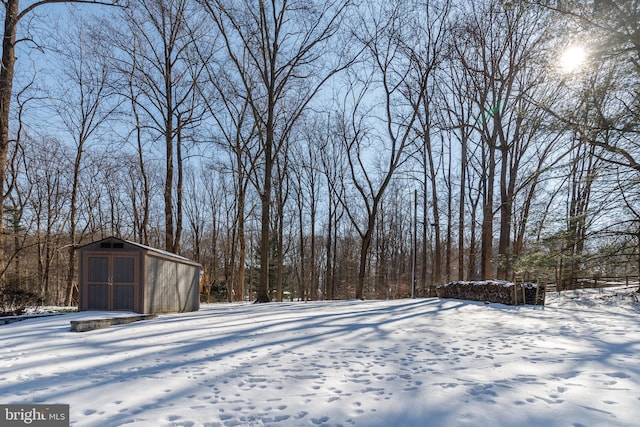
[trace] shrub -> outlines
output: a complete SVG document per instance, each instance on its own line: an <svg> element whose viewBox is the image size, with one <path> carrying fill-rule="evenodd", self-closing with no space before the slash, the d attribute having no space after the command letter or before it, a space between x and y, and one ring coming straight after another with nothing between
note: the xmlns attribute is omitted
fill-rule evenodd
<svg viewBox="0 0 640 427"><path fill-rule="evenodd" d="M23 315L28 307L40 307L43 303L43 299L36 293L29 289L29 280L13 275L5 277L0 284L0 316Z"/></svg>

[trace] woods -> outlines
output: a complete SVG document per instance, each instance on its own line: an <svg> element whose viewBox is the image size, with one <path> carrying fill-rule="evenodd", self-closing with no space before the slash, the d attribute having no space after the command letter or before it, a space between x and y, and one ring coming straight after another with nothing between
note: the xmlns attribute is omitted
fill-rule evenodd
<svg viewBox="0 0 640 427"><path fill-rule="evenodd" d="M180 254L204 265L203 292L210 301L280 301L288 299L400 298L410 296L435 296L435 286L452 281L527 279L569 287L583 276L638 276L640 265L640 166L640 5L624 0L589 2L485 1L261 1L135 0L124 3L75 1L3 2L5 19L0 87L0 172L2 183L0 266L3 286L18 286L42 296L48 304L73 305L77 279L77 247L111 235ZM560 62L564 52L578 45L585 53L566 67Z"/></svg>

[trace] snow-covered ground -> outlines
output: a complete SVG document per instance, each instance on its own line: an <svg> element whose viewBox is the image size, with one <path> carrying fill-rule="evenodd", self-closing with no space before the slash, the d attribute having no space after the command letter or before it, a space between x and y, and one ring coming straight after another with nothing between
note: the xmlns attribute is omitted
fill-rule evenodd
<svg viewBox="0 0 640 427"><path fill-rule="evenodd" d="M620 290L597 290L547 295L547 307L516 307L451 300L427 299L410 300L208 305L194 313L163 315L151 320L81 333L69 332L69 321L97 317L105 313L83 312L29 320L0 326L0 403L70 403L71 425L112 427L124 425L147 426L491 426L637 426L640 422L640 309L627 292Z"/></svg>

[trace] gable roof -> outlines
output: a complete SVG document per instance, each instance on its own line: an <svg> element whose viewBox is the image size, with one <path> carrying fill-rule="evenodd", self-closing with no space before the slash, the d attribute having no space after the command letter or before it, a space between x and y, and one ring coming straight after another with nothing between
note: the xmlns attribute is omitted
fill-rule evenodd
<svg viewBox="0 0 640 427"><path fill-rule="evenodd" d="M165 250L160 249L123 239L114 236L110 236L99 240L91 242L77 248L80 249L103 242L111 240L116 240L120 242L140 248L152 256L156 256L162 258L174 260L174 261L199 267L202 269L202 265L190 259Z"/></svg>

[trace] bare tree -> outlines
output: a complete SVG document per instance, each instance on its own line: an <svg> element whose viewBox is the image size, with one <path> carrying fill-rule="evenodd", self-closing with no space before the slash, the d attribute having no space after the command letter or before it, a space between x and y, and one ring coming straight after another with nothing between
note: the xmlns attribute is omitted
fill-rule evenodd
<svg viewBox="0 0 640 427"><path fill-rule="evenodd" d="M330 43L340 27L341 21L350 4L350 0L335 0L327 2L288 1L282 2L261 0L256 2L246 0L240 3L223 0L201 2L225 40L227 55L242 82L258 131L258 138L261 144L260 157L262 176L260 182L261 211L260 276L257 297L258 302L269 302L269 262L270 210L273 168L282 146L301 115L328 79L344 67L344 59L338 55L331 58L337 60L334 65L321 56L333 47ZM259 80L254 80L252 76L259 76Z"/></svg>
<svg viewBox="0 0 640 427"><path fill-rule="evenodd" d="M291 147L292 157L291 168L294 179L292 185L296 198L296 207L299 228L298 233L298 247L300 271L300 297L304 299L309 298L313 300L324 298L325 291L319 282L319 275L316 222L319 214L320 194L320 166L321 147L325 146L326 136L326 124L321 115L305 122L300 132L299 142Z"/></svg>
<svg viewBox="0 0 640 427"><path fill-rule="evenodd" d="M476 215L473 207L477 205L478 197L468 193L474 192L474 178L470 160L473 155L471 148L475 124L474 120L473 87L469 80L469 75L458 64L455 54L464 54L465 49L455 43L457 31L450 41L449 53L438 83L445 103L445 108L440 109L439 114L443 132L449 140L449 146L453 149L458 144L459 161L457 167L459 192L458 209L458 231L457 280L476 279L475 240L475 223ZM468 234L468 241L464 238ZM466 266L465 259L469 259Z"/></svg>
<svg viewBox="0 0 640 427"><path fill-rule="evenodd" d="M232 174L235 209L235 215L232 222L228 263L225 267L227 271L227 296L230 302L236 298L242 302L245 292L245 275L247 255L246 229L248 188L252 178L256 175L255 168L259 166L256 159L260 154L260 148L257 139L257 125L251 113L250 98L244 92L245 86L233 71L228 69L225 63L210 61L207 67L207 85L212 88L204 97L208 111L216 125L213 138L216 147L221 147L228 152L228 160L221 162L221 172ZM257 81L257 77L246 74L242 79L253 79ZM253 88L255 82L248 85Z"/></svg>
<svg viewBox="0 0 640 427"><path fill-rule="evenodd" d="M410 156L409 148L413 146L415 137L413 128L418 119L419 111L415 106L421 104L426 88L422 85L416 86L413 78L422 76L416 63L417 58L404 42L410 36L402 31L412 27L404 25L411 16L411 8L405 9L401 1L390 4L368 4L369 10L363 12L362 19L355 29L355 39L366 48L361 67L350 70L350 80L339 129L342 140L342 148L346 154L349 183L354 189L354 196L340 190L342 204L361 240L358 279L355 294L356 298L365 298L365 282L367 263L377 219L384 194L395 172ZM370 103L367 94L375 91L379 93L381 101ZM360 207L365 212L358 214L356 200L361 202Z"/></svg>
<svg viewBox="0 0 640 427"><path fill-rule="evenodd" d="M629 245L632 249L632 252L631 257L635 251L637 274L640 280L640 202L638 199L638 193L636 190L635 185L629 185L629 180L624 178L620 179L620 175L618 178L618 184L626 209L631 214L629 219L620 224L622 230L617 231L616 234L621 235L623 238L637 241ZM640 287L637 291L640 292Z"/></svg>
<svg viewBox="0 0 640 427"><path fill-rule="evenodd" d="M149 244L148 228L150 217L150 181L144 157L144 146L143 133L144 125L138 107L138 99L140 96L135 85L135 72L138 68L137 61L137 45L132 44L131 61L128 72L123 70L126 76L126 89L128 89L128 97L131 107L132 118L134 122L134 128L133 132L137 155L137 162L139 175L142 181L141 208L141 218L139 213L136 193L136 189L132 189L132 203L135 208L134 222L136 223L137 238L145 245Z"/></svg>
<svg viewBox="0 0 640 427"><path fill-rule="evenodd" d="M170 1L133 1L124 12L125 27L105 24L111 30L106 34L114 48L119 70L128 83L124 91L132 103L138 142L142 136L140 132L144 129L146 136L155 142L161 141L163 146L165 176L163 190L165 229L164 246L166 250L179 253L183 223L183 166L187 142L191 139L194 127L202 120L205 109L198 90L204 77L204 57L196 52L195 43L205 32L200 11L191 0Z"/></svg>
<svg viewBox="0 0 640 427"><path fill-rule="evenodd" d="M278 190L275 193L275 214L273 220L273 224L275 243L275 285L276 301L283 302L284 282L286 273L284 263L285 256L288 251L288 245L285 244L285 228L292 228L292 221L288 220L291 216L287 211L287 207L292 185L291 184L289 150L289 144L280 151L280 155L275 159L275 168L276 174L274 182Z"/></svg>
<svg viewBox="0 0 640 427"><path fill-rule="evenodd" d="M75 156L72 162L73 177L71 182L69 208L69 238L68 257L69 267L66 282L65 305L71 306L76 272L75 250L83 237L83 232L78 229L78 202L83 164L83 157L87 149L86 145L99 131L118 107L120 103L112 101L113 92L108 88L109 70L100 53L90 47L96 45L94 40L88 38L80 31L72 30L60 35L59 44L64 66L60 73L64 77L59 92L57 105L54 107L72 140L75 151Z"/></svg>
<svg viewBox="0 0 640 427"><path fill-rule="evenodd" d="M340 129L334 129L327 124L332 121L330 114L326 121L328 131L325 138L321 138L319 149L320 153L321 169L326 181L327 205L326 233L325 238L325 254L326 258L324 276L325 274L324 286L327 299L336 299L338 294L337 277L339 226L345 212L340 203L344 196L342 192L344 188L341 184L346 173L346 163L342 154L340 140Z"/></svg>
<svg viewBox="0 0 640 427"><path fill-rule="evenodd" d="M28 36L22 39L18 39L18 24L35 9L54 3L77 3L111 5L117 4L117 2L105 2L97 0L42 0L31 4L20 10L20 0L8 0L1 2L5 9L2 43L2 56L0 68L0 218L3 218L6 180L7 163L10 141L10 110L13 93L14 72L16 60L15 52L16 44L23 40L30 40ZM0 267L4 267L4 244L3 221L0 221Z"/></svg>
<svg viewBox="0 0 640 427"><path fill-rule="evenodd" d="M438 113L433 111L433 105L439 101L439 94L435 88L436 74L443 58L444 45L449 37L448 18L451 8L450 1L444 0L439 2L428 2L423 6L424 11L418 10L415 14L415 20L410 23L419 43L406 45L416 66L415 87L414 91L425 96L417 96L410 100L420 112L415 130L422 142L419 152L416 156L422 172L420 179L423 185L423 206L424 218L422 222L422 238L423 242L422 259L422 281L424 286L426 279L426 242L429 227L433 227L434 254L432 262L432 271L431 284L438 284L442 277L441 265L442 261L442 246L439 204L438 165L444 165L445 159L436 159L438 149L434 145L433 140L435 133ZM430 185L432 222L426 221L428 206L428 191ZM445 152L440 152L443 157Z"/></svg>
<svg viewBox="0 0 640 427"><path fill-rule="evenodd" d="M21 266L21 257L33 220L27 220L25 213L33 193L34 187L26 175L29 170L29 164L27 151L29 146L35 142L26 130L26 124L24 120L25 113L33 102L39 98L30 93L30 88L34 80L32 82L28 84L17 94L16 99L18 108L16 137L12 142L9 157L6 180L5 213L10 215L11 233L13 237L13 249L7 258L7 265L2 265L3 269L0 275L4 275L13 263L14 276L20 281L23 272ZM28 221L31 225L25 227L24 221Z"/></svg>
<svg viewBox="0 0 640 427"><path fill-rule="evenodd" d="M513 211L520 188L518 185L533 153L539 154L536 137L540 130L540 112L536 103L531 102L540 92L537 87L544 85L544 80L541 75L544 69L536 60L540 55L545 39L544 23L546 15L528 4L520 3L505 7L499 2L489 0L475 3L469 7L466 20L458 27L463 31L453 47L464 71L469 74L468 81L472 86L476 117L471 125L481 137L481 159L483 204L481 274L486 279L491 278L495 272L499 279L508 279L512 271L513 257L512 237L514 228ZM499 212L498 246L497 257L493 256L494 223ZM496 196L496 183L499 192Z"/></svg>
<svg viewBox="0 0 640 427"><path fill-rule="evenodd" d="M33 217L37 254L35 256L36 273L41 295L48 297L54 304L60 304L64 298L57 286L54 273L55 259L63 243L62 238L65 230L67 213L65 209L69 201L69 195L67 189L70 182L69 165L65 160L65 148L58 140L50 138L36 140L30 139L29 144L24 146L24 173L25 185L31 188L32 197L29 198L28 210Z"/></svg>
<svg viewBox="0 0 640 427"><path fill-rule="evenodd" d="M543 106L564 130L561 138L569 144L566 180L564 189L566 207L565 226L560 237L562 242L560 286L572 286L580 274L586 273L588 253L587 238L596 241L596 236L608 236L614 224L609 224L600 230L594 228L604 201L614 188L626 191L637 186L640 163L639 123L640 113L640 46L637 35L640 28L640 4L634 1L614 0L603 0L594 2L577 2L570 5L563 2L535 2L545 9L553 12L553 16L563 27L571 26L573 37L557 37L560 48L580 46L585 52L581 65L562 79L560 90L565 94L565 101L552 106ZM634 224L635 218L633 209L618 208L621 216L616 223ZM602 182L616 169L615 176L628 182L613 184ZM602 194L601 185L606 185L606 194ZM629 198L623 193L621 199L627 202Z"/></svg>

